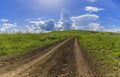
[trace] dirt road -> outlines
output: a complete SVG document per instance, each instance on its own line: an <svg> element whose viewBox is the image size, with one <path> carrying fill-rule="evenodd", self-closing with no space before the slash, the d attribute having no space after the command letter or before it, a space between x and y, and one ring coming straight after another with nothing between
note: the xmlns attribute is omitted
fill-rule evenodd
<svg viewBox="0 0 120 77"><path fill-rule="evenodd" d="M89 62L88 64L86 59L85 61L84 55L81 50L78 43L77 39L72 38L67 40L66 40L62 42L57 43L42 49L39 49L31 53L27 53L22 55L16 56L11 57L7 58L0 59L0 77L98 77L98 76L94 74L90 67Z"/></svg>
<svg viewBox="0 0 120 77"><path fill-rule="evenodd" d="M82 53L83 51L82 52L78 43L77 39L75 39L75 44L74 47L75 45L74 49L75 57L77 67L76 70L77 68L77 73L76 77L99 77L94 73L93 72L90 68L89 62L88 64L84 57L84 54Z"/></svg>

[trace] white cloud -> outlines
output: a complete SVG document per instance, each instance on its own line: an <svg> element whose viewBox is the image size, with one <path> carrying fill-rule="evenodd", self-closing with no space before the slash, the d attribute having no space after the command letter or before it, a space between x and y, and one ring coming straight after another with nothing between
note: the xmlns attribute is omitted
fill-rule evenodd
<svg viewBox="0 0 120 77"><path fill-rule="evenodd" d="M71 29L78 30L82 29L87 30L94 30L95 31L100 30L104 27L100 26L100 24L99 23L95 23L97 19L98 21L99 17L99 16L95 14L84 14L79 16L73 17L70 18L70 17L67 10L63 9L61 12L61 17L59 22L56 26L57 30L70 30Z"/></svg>
<svg viewBox="0 0 120 77"><path fill-rule="evenodd" d="M79 29L88 30L92 30L96 31L101 29L103 27L99 25L101 24L95 23L99 18L99 16L94 14L85 14L83 15L78 16L74 17L71 17L72 22L73 21L72 25L72 29L79 30Z"/></svg>
<svg viewBox="0 0 120 77"><path fill-rule="evenodd" d="M112 27L114 28L108 28L108 29L104 27L100 24L98 22L99 16L95 14L85 14L78 16L70 17L69 13L66 9L62 9L60 17L60 19L56 24L53 19L46 20L40 19L30 19L29 21L29 25L27 25L26 24L25 29L19 30L16 28L17 24L18 23L7 23L7 20L3 19L5 20L1 20L5 23L0 24L0 33L16 33L21 31L23 33L42 33L49 32L55 30L68 30L72 29L77 30L85 30L100 31L115 32L119 32L120 34L120 28L115 26ZM102 10L102 9L94 7L91 7L91 10L89 7L88 11L92 11L90 12L94 11L96 12Z"/></svg>
<svg viewBox="0 0 120 77"><path fill-rule="evenodd" d="M93 3L97 1L98 0L86 0L89 2Z"/></svg>
<svg viewBox="0 0 120 77"><path fill-rule="evenodd" d="M12 29L10 33L16 33L21 32L17 29L16 28Z"/></svg>
<svg viewBox="0 0 120 77"><path fill-rule="evenodd" d="M104 28L105 33L106 32L109 32L120 33L120 27L114 27L112 28Z"/></svg>
<svg viewBox="0 0 120 77"><path fill-rule="evenodd" d="M4 27L3 29L2 27L0 30L0 33L4 33L5 31Z"/></svg>
<svg viewBox="0 0 120 77"><path fill-rule="evenodd" d="M53 19L48 19L50 20L47 20L45 24L42 28L43 29L47 31L53 31L55 27L55 24Z"/></svg>
<svg viewBox="0 0 120 77"><path fill-rule="evenodd" d="M10 20L6 19L1 19L1 22L8 22Z"/></svg>
<svg viewBox="0 0 120 77"><path fill-rule="evenodd" d="M10 23L5 23L1 24L0 28L1 26L0 31L0 33L6 33L11 31L9 30L8 32L8 29L12 29L16 27L17 27L17 23L12 24Z"/></svg>
<svg viewBox="0 0 120 77"><path fill-rule="evenodd" d="M29 22L30 24L25 26L25 31L28 33L38 33L45 32L49 32L54 30L55 26L54 20L52 19L46 20L40 19L36 20L38 19L34 20L29 20Z"/></svg>
<svg viewBox="0 0 120 77"><path fill-rule="evenodd" d="M34 31L35 30L28 25L25 26L25 30L26 32L24 33L33 33Z"/></svg>
<svg viewBox="0 0 120 77"><path fill-rule="evenodd" d="M63 30L63 26L61 25L64 23L60 22L56 24L55 25L55 30Z"/></svg>
<svg viewBox="0 0 120 77"><path fill-rule="evenodd" d="M60 19L58 23L58 28L62 30L67 30L71 29L72 22L70 18L69 13L66 9L63 8L61 11Z"/></svg>
<svg viewBox="0 0 120 77"><path fill-rule="evenodd" d="M71 29L73 30L77 30L84 29L84 26L77 26L73 24L72 23Z"/></svg>
<svg viewBox="0 0 120 77"><path fill-rule="evenodd" d="M88 27L88 23L89 25L92 21L93 22L99 18L99 16L94 14L85 14L83 15L77 16L75 17L71 17L71 19L73 22L73 24L71 25L77 26L79 28L87 28Z"/></svg>
<svg viewBox="0 0 120 77"><path fill-rule="evenodd" d="M45 21L43 20L35 20L37 21L33 20L35 21L30 21L30 23L35 24L37 26L39 26L45 24Z"/></svg>
<svg viewBox="0 0 120 77"><path fill-rule="evenodd" d="M12 24L10 23L3 23L2 26L4 29L7 29L11 27L16 27L17 25L17 23Z"/></svg>
<svg viewBox="0 0 120 77"><path fill-rule="evenodd" d="M26 25L25 28L26 29L21 32L26 33L44 33L51 32L40 28L36 29L36 28L33 24L32 26Z"/></svg>
<svg viewBox="0 0 120 77"><path fill-rule="evenodd" d="M91 6L87 6L86 8L85 6L85 11L87 11L91 13L92 12L97 12L102 10L106 10L102 8L99 8Z"/></svg>
<svg viewBox="0 0 120 77"><path fill-rule="evenodd" d="M70 30L72 25L72 21L69 15L69 13L66 9L62 9L61 11L60 20L59 19L58 23L55 24L53 19L46 20L40 19L36 20L38 19L33 20L29 20L29 22L35 27L33 28L38 27L40 27L38 28L46 31L60 30ZM28 26L27 30L31 30L30 26L29 28Z"/></svg>
<svg viewBox="0 0 120 77"><path fill-rule="evenodd" d="M101 31L105 28L102 26L98 23L91 23L88 25L89 29L90 30L97 31Z"/></svg>

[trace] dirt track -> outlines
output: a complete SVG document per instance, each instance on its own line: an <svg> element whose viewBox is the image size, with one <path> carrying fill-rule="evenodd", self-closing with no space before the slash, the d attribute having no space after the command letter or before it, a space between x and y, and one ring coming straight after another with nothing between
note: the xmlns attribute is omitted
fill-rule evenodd
<svg viewBox="0 0 120 77"><path fill-rule="evenodd" d="M87 60L85 60L84 55L81 50L78 43L77 39L75 39L71 38L71 39L66 40L62 42L59 42L53 45L40 49L37 50L33 52L20 55L14 56L7 58L1 58L0 61L0 77L99 77L90 69L90 65L87 62Z"/></svg>

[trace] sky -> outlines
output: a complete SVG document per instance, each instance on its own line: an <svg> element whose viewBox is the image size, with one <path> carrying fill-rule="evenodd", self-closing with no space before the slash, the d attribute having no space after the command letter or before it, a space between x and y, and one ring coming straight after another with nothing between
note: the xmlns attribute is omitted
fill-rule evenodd
<svg viewBox="0 0 120 77"><path fill-rule="evenodd" d="M80 30L88 30L99 31L116 32L120 32L120 9L120 0L0 0L0 33L9 32L19 32L17 31L26 32L37 32L37 33L46 31L61 30L67 30L71 29Z"/></svg>

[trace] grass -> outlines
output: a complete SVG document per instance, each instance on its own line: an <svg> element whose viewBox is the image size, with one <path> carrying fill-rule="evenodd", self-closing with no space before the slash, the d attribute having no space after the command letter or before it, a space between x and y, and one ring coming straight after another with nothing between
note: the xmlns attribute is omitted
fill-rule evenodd
<svg viewBox="0 0 120 77"><path fill-rule="evenodd" d="M95 66L96 64L99 68L100 69L102 70L103 74L107 75L104 77L118 77L120 76L119 72L120 70L120 34L103 33L89 33L89 32L85 34L81 34L81 36L79 36L80 43L81 43L87 54L91 59L92 63L94 63ZM119 73L119 76L118 75Z"/></svg>
<svg viewBox="0 0 120 77"><path fill-rule="evenodd" d="M48 45L56 42L60 40L65 39L66 36L63 37L55 33L47 33L45 34L0 34L0 56L7 55L9 55L19 53L23 53L34 49Z"/></svg>
<svg viewBox="0 0 120 77"><path fill-rule="evenodd" d="M103 75L104 73L104 76L102 77L119 77L120 75L120 34L114 33L102 32L86 31L64 31L60 33L63 33L70 36L74 36L78 37L79 40L81 45L83 48L88 57L89 58L90 58L92 64L93 62L93 66L96 67L96 72L100 73L99 72L100 69Z"/></svg>
<svg viewBox="0 0 120 77"><path fill-rule="evenodd" d="M32 49L33 49L47 45L51 44L63 39L71 37L78 37L79 41L85 52L90 59L94 66L98 65L97 69L100 70L105 74L104 77L119 77L120 65L120 34L114 33L101 32L87 31L76 31L72 30L70 31L55 31L50 33L42 34L8 34L0 34L0 55L6 55L18 53L23 53Z"/></svg>

